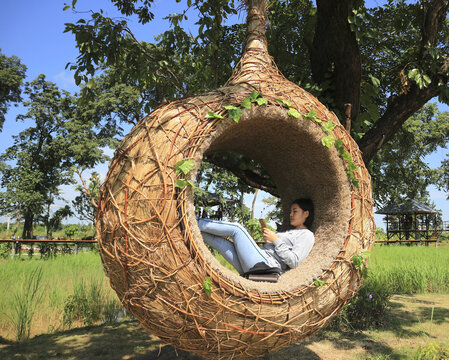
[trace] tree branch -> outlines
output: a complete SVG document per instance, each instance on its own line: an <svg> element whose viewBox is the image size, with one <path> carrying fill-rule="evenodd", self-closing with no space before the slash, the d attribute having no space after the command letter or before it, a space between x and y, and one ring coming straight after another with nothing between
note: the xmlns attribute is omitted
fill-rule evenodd
<svg viewBox="0 0 449 360"><path fill-rule="evenodd" d="M440 90L438 85L440 82L447 83L449 78L448 74L449 68L449 57L444 59L437 73L432 76L429 86L421 89L414 83L410 90L397 96L392 96L386 110L382 116L376 123L363 137L359 142L360 151L362 151L365 164L368 164L375 154L385 143L389 141L409 117L435 96L438 96ZM436 41L440 24L444 21L449 8L449 3L444 0L434 0L427 9L422 30L421 55L421 59L424 63L424 51L430 45L435 46Z"/></svg>
<svg viewBox="0 0 449 360"><path fill-rule="evenodd" d="M434 46L437 38L439 25L444 19L448 10L449 4L448 0L435 0L430 3L427 9L425 15L424 22L421 33L422 33L421 50L421 56L422 58L425 50L428 45Z"/></svg>
<svg viewBox="0 0 449 360"><path fill-rule="evenodd" d="M86 182L82 176L83 170L76 170L75 172L77 173L82 183L82 185L83 191L90 200L91 204L96 210L97 206L98 206L94 196L89 189L88 184L87 186Z"/></svg>
<svg viewBox="0 0 449 360"><path fill-rule="evenodd" d="M269 193L274 196L279 197L277 190L273 183L271 179L268 175L262 173L262 171L258 169L252 170L248 169L242 170L240 167L241 163L241 159L237 159L227 156L222 156L214 154L210 154L205 157L205 160L217 166L225 169L231 172L248 185L253 187L264 191Z"/></svg>
<svg viewBox="0 0 449 360"><path fill-rule="evenodd" d="M408 93L397 96L392 96L391 100L384 114L368 132L363 137L359 142L359 147L363 154L363 160L367 165L375 154L386 142L390 140L403 124L410 117L430 100L439 94L438 83L440 80L448 82L449 58L446 58L438 73L432 78L432 82L427 88L420 89L415 83Z"/></svg>

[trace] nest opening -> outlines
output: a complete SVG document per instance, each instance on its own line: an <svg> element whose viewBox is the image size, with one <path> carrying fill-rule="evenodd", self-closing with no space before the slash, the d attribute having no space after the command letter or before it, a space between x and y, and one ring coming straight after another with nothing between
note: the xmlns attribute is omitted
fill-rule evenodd
<svg viewBox="0 0 449 360"><path fill-rule="evenodd" d="M242 284L247 288L254 288L265 290L291 290L307 284L331 266L343 245L346 238L351 211L351 200L350 187L344 165L334 149L328 149L321 144L323 133L316 125L306 120L298 122L287 115L285 111L275 106L255 109L245 116L236 124L231 121L224 122L203 146L198 153L195 160L198 169L204 154L229 151L235 152L258 162L270 175L277 187L281 200L284 215L283 230L289 229L289 208L294 199L304 197L312 199L315 207L315 218L311 229L315 235L315 245L310 254L298 267L283 274L276 284L256 283L245 279L225 268L213 256L204 243L196 223L193 197L191 195L189 217L195 234L194 241L202 242L199 247L206 261L226 278Z"/></svg>

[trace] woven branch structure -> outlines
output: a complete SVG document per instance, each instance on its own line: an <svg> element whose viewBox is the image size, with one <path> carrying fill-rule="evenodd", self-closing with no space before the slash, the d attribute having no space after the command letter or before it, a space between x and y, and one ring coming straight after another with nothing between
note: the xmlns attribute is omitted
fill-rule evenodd
<svg viewBox="0 0 449 360"><path fill-rule="evenodd" d="M267 51L265 36L265 0L249 0L248 4L247 37L245 51L231 78L223 87L205 94L173 101L163 105L141 120L125 138L115 153L105 182L101 190L97 219L97 231L103 263L111 284L125 307L150 332L175 347L212 359L253 358L286 346L314 333L330 320L355 293L360 285L360 275L353 263L353 256L370 247L374 235L373 204L370 178L356 144L333 113L326 109L316 98L282 76ZM204 154L231 150L259 162L272 177L280 194L286 215L293 200L300 197L310 197L315 203L315 245L309 257L295 269L285 272L277 283L254 282L241 277L220 265L204 244L196 222L192 187L180 189L174 186L179 177L174 164L189 158L195 162L195 169L186 175L193 182ZM224 105L238 106L255 90L267 100L267 104L244 109L238 124L230 118ZM322 138L329 135L340 141L358 169L353 172L359 186L354 186L347 174L348 162L335 147L323 147ZM331 120L336 126L330 131L323 131L323 125ZM211 294L206 294L204 283L211 278ZM288 114L290 107L303 115L297 118ZM313 110L321 123L306 117Z"/></svg>

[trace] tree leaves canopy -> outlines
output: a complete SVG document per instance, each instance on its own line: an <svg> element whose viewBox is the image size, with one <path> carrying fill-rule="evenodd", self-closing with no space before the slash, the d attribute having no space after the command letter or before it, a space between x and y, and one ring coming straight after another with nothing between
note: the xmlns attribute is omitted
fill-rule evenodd
<svg viewBox="0 0 449 360"><path fill-rule="evenodd" d="M410 1L389 0L378 6L367 8L363 0L318 0L314 2L306 0L269 0L267 34L270 53L284 75L315 95L345 122L346 103L352 104L349 116L352 135L360 145L366 165L376 158L372 168L376 172L375 181L380 181L377 189L382 189L380 173L380 155L384 156L386 166L392 168L386 151L379 153L385 146L398 146L396 136L408 119L419 111L430 99L438 97L440 101L449 104L449 24L447 17L449 2L442 0ZM218 87L228 79L234 66L240 57L244 40L244 24L234 24L229 19L241 9L244 2L217 0L188 0L182 2L185 6L181 13L168 16L171 25L160 34L155 43L137 40L130 29L126 18L113 19L105 16L102 11L92 12L90 19L80 19L76 24L66 24L66 31L74 34L80 54L70 66L78 83L84 82L91 85L86 87L86 94L93 93L94 86L93 77L103 73L110 83L124 84L138 90L140 96L128 118L135 119L136 114L145 113L164 102L177 97L191 95ZM153 1L122 0L112 1L124 16L137 15L139 23L145 24L154 18L152 11ZM421 176L422 183L435 181L417 160L414 176ZM193 34L186 31L182 24L188 17L194 20L198 28ZM234 163L222 161L219 165L230 170L237 170ZM420 146L428 140L415 139ZM430 122L436 121L439 116L432 116ZM260 176L256 183L262 184L263 180ZM124 112L120 119L127 118Z"/></svg>
<svg viewBox="0 0 449 360"><path fill-rule="evenodd" d="M25 85L25 93L28 99L23 102L28 111L24 114L18 115L17 120L29 119L33 121L33 125L14 136L14 144L8 148L0 156L0 160L3 164L1 174L1 185L6 191L0 193L0 214L17 213L22 214L25 220L24 232L23 237L28 238L32 237L32 228L35 216L44 212L44 207L53 204L54 199L60 197L60 186L73 183L73 174L75 167L93 167L98 163L106 160L101 147L107 144L110 138L102 139L101 135L102 131L95 132L95 121L89 118L89 107L83 106L77 103L77 99L65 91L61 91L54 83L45 80L45 75L39 75L36 79Z"/></svg>
<svg viewBox="0 0 449 360"><path fill-rule="evenodd" d="M21 100L21 90L23 85L23 81L25 77L26 69L27 69L25 65L21 64L20 59L15 56L8 57L2 53L0 48L0 131L2 130L5 119L5 115L11 103L19 103Z"/></svg>

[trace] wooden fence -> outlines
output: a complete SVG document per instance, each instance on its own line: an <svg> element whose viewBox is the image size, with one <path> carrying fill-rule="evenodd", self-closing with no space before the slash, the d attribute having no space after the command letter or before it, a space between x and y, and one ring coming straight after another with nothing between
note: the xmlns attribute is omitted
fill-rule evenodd
<svg viewBox="0 0 449 360"><path fill-rule="evenodd" d="M11 255L13 258L16 254L16 249L22 244L31 244L31 246L36 243L40 243L57 244L55 245L62 244L75 244L75 254L78 254L79 246L80 244L91 243L97 243L97 239L85 239L81 240L69 239L24 239L17 238L15 239L0 239L0 243L7 243L9 242L13 244L11 251Z"/></svg>

